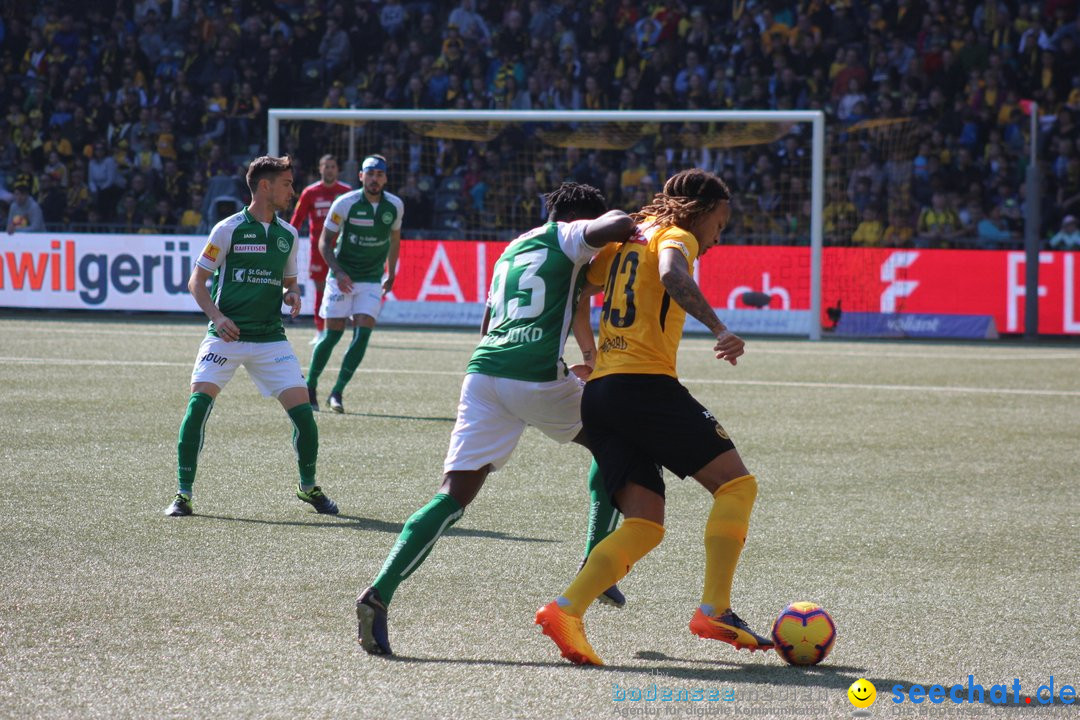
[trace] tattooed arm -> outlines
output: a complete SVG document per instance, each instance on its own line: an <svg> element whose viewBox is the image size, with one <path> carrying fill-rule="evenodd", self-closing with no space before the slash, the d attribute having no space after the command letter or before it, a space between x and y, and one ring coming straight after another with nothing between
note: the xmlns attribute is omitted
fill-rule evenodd
<svg viewBox="0 0 1080 720"><path fill-rule="evenodd" d="M583 363L591 369L595 367L597 350L594 331L591 324L590 309L590 298L603 289L598 286L586 283L583 288L572 321L572 331L582 353Z"/></svg>
<svg viewBox="0 0 1080 720"><path fill-rule="evenodd" d="M713 348L717 359L725 360L735 366L738 357L743 354L745 342L740 338L729 331L713 310L690 274L686 259L678 249L666 248L660 251L659 263L660 279L668 294L690 315L701 322L713 334L717 341Z"/></svg>

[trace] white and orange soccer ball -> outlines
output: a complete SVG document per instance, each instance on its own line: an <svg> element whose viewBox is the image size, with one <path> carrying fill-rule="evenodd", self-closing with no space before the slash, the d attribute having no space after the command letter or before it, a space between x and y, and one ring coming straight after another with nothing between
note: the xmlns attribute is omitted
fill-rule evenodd
<svg viewBox="0 0 1080 720"><path fill-rule="evenodd" d="M772 635L777 653L788 663L794 665L815 665L824 660L832 649L836 638L836 627L829 613L820 606L811 602L795 602L786 607L774 623L772 629Z"/></svg>

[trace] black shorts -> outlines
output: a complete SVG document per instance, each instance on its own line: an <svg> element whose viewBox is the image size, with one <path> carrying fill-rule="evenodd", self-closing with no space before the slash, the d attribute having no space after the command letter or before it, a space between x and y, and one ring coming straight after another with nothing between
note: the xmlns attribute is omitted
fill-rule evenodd
<svg viewBox="0 0 1080 720"><path fill-rule="evenodd" d="M664 496L665 488L661 467L666 467L681 478L694 474L722 453L734 449L734 443L710 412L690 395L689 391L674 378L663 375L613 374L587 382L582 398L581 413L589 444L599 466L609 496L629 483L636 483Z"/></svg>

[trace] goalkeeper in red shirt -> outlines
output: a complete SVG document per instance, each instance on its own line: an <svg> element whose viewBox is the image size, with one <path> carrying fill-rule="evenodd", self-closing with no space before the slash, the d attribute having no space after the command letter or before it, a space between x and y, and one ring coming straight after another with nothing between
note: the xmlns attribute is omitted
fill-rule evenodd
<svg viewBox="0 0 1080 720"><path fill-rule="evenodd" d="M325 219L334 200L341 195L352 190L350 186L338 180L340 168L334 155L326 154L320 158L318 167L321 179L303 189L289 224L300 230L306 219L309 228L310 246L310 256L309 273L316 286L315 313L314 317L317 333L312 343L316 342L324 331L324 320L319 314L318 310L321 306L327 277L328 267L319 250L318 245Z"/></svg>

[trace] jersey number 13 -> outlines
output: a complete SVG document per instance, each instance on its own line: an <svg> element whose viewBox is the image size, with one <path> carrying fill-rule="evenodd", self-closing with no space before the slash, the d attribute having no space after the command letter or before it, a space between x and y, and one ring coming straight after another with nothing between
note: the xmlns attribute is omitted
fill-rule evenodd
<svg viewBox="0 0 1080 720"><path fill-rule="evenodd" d="M541 268L547 259L548 249L539 249L521 253L511 258L501 259L495 266L492 283L491 302L491 326L496 327L504 320L526 320L535 318L540 316L544 308L546 297L546 288L544 280L539 274Z"/></svg>

